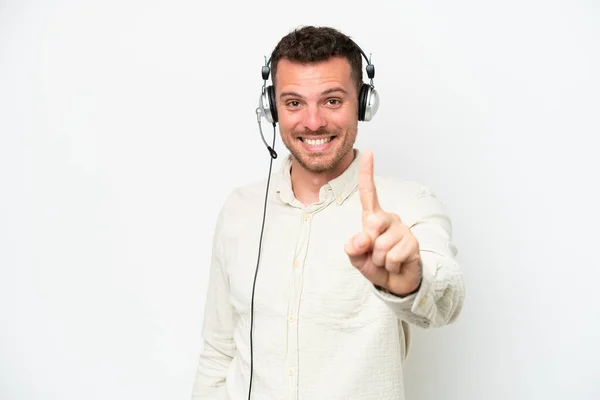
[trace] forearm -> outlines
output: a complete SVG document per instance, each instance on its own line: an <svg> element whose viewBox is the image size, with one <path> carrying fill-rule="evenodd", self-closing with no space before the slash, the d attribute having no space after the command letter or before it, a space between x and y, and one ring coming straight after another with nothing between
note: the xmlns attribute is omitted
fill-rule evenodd
<svg viewBox="0 0 600 400"><path fill-rule="evenodd" d="M464 284L456 261L451 258L427 251L422 251L423 274L420 286L416 293L403 297L374 288L376 295L386 303L399 319L423 328L431 328L443 326L454 322L461 311L464 299Z"/></svg>
<svg viewBox="0 0 600 400"><path fill-rule="evenodd" d="M232 305L229 301L229 280L223 258L222 231L223 223L221 214L218 221L213 241L212 258L210 269L202 332L204 346L200 355L193 386L192 395L192 400L209 399L220 399L225 392L225 385L229 368L236 352L236 347L233 335L236 314Z"/></svg>
<svg viewBox="0 0 600 400"><path fill-rule="evenodd" d="M402 297L380 290L375 290L376 294L393 310L397 317L407 322L423 328L438 327L454 322L460 313L464 302L465 290L461 270L456 260L457 250L453 243L451 221L440 201L431 192L426 190L419 195L413 205L414 214L410 219L410 228L419 245L419 254L421 262L421 278L420 285L415 293Z"/></svg>
<svg viewBox="0 0 600 400"><path fill-rule="evenodd" d="M228 343L223 341L216 345L211 344L207 339L204 343L204 348L201 354L193 385L192 400L217 399L221 398L225 391L225 385L228 370L233 357L231 356L235 350L231 342ZM227 350L224 353L223 349Z"/></svg>

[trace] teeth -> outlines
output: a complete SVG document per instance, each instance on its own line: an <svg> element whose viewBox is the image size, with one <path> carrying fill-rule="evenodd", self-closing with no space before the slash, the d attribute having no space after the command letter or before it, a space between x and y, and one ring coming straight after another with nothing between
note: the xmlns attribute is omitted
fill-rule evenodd
<svg viewBox="0 0 600 400"><path fill-rule="evenodd" d="M329 142L331 139L329 136L328 138L312 139L308 139L306 138L302 140L307 144L311 146L318 146L323 145Z"/></svg>

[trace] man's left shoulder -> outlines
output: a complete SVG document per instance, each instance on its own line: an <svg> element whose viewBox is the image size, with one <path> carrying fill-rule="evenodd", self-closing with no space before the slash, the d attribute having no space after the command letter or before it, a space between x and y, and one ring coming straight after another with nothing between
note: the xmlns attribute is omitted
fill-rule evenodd
<svg viewBox="0 0 600 400"><path fill-rule="evenodd" d="M447 212L444 203L429 185L413 180L405 180L391 176L379 176L375 175L374 178L378 197L380 204L384 211L395 213L399 215L406 222L411 223L433 215L442 216L446 216Z"/></svg>
<svg viewBox="0 0 600 400"><path fill-rule="evenodd" d="M414 180L407 180L392 176L374 175L374 181L378 195L395 198L396 199L416 200L423 197L427 197L438 198L431 186Z"/></svg>

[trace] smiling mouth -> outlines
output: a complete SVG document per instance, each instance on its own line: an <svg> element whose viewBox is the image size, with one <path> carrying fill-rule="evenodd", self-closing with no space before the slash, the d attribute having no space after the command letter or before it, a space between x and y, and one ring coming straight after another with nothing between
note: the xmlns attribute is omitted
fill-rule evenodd
<svg viewBox="0 0 600 400"><path fill-rule="evenodd" d="M328 143L336 136L329 136L331 137L319 138L306 138L300 137L299 139L304 143L310 146L320 146Z"/></svg>

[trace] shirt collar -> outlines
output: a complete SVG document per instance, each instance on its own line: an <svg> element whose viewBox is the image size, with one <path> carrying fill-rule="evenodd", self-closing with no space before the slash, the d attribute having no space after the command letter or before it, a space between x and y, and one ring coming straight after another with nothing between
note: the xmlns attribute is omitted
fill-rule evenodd
<svg viewBox="0 0 600 400"><path fill-rule="evenodd" d="M338 204L342 204L358 187L358 179L360 152L358 149L353 149L355 156L351 164L342 174L330 181L322 187L320 196L324 196L322 194L330 189L334 197ZM277 182L275 186L277 192L283 202L293 205L300 205L295 197L292 189L291 176L291 170L292 156L288 155L283 161L277 177Z"/></svg>

